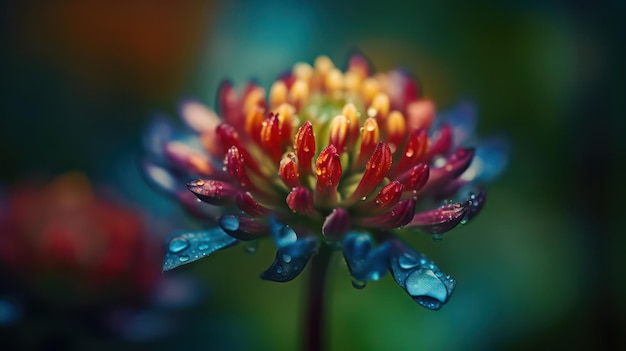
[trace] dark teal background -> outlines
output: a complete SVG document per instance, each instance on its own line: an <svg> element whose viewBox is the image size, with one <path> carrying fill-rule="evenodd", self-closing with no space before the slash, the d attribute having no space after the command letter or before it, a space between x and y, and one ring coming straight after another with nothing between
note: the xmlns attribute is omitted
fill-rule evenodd
<svg viewBox="0 0 626 351"><path fill-rule="evenodd" d="M344 262L336 256L329 294L329 343L332 350L426 350L594 348L624 347L625 299L622 210L624 198L624 52L626 20L625 5L617 2L553 2L533 1L475 2L327 1L284 4L278 1L178 2L135 1L131 4L69 1L16 1L2 4L2 53L0 57L1 106L0 131L0 181L7 187L29 178L49 179L73 169L87 173L96 184L108 187L113 195L159 216L168 216L183 229L199 223L180 221L177 207L144 186L134 162L141 156L141 132L152 115L163 111L175 120L177 100L192 95L212 106L219 81L230 77L239 86L252 77L265 87L297 61L311 61L319 54L327 54L341 67L355 49L366 55L380 72L402 66L417 74L427 95L443 110L463 98L473 98L480 114L479 135L508 135L512 146L509 170L489 187L487 208L472 224L451 232L441 244L422 236L406 239L459 281L454 297L439 313L419 308L388 276L360 291L352 288ZM267 240L253 256L236 247L179 270L196 274L208 288L207 301L187 316L186 330L150 347L184 345L196 348L292 350L298 344L304 278L284 285L262 281L257 277L273 260L273 245ZM128 343L129 348L148 346Z"/></svg>

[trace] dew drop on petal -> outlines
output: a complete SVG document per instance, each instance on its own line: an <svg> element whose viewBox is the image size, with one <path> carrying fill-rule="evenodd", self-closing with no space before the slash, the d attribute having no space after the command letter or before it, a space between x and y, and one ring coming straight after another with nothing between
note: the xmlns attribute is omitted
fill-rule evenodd
<svg viewBox="0 0 626 351"><path fill-rule="evenodd" d="M211 247L210 246L208 242L202 242L198 244L198 250L203 251L207 250Z"/></svg>
<svg viewBox="0 0 626 351"><path fill-rule="evenodd" d="M283 272L283 268L281 266L277 266L276 268L276 272L279 274L281 274Z"/></svg>
<svg viewBox="0 0 626 351"><path fill-rule="evenodd" d="M178 253L188 248L189 247L189 243L186 239L179 237L178 238L174 238L170 243L168 249L171 253Z"/></svg>
<svg viewBox="0 0 626 351"><path fill-rule="evenodd" d="M286 263L287 263L291 262L292 258L291 256L287 254L283 254L282 256L282 260Z"/></svg>
<svg viewBox="0 0 626 351"><path fill-rule="evenodd" d="M194 232L187 232L174 235L167 246L167 252L164 259L163 266L163 271L168 271L181 265L189 263L207 256L215 252L237 244L239 241L226 233L219 227L215 227L210 229Z"/></svg>
<svg viewBox="0 0 626 351"><path fill-rule="evenodd" d="M235 231L239 229L239 221L236 216L228 215L227 216L223 216L220 220L220 224L223 229L230 231Z"/></svg>
<svg viewBox="0 0 626 351"><path fill-rule="evenodd" d="M411 296L419 298L425 302L432 302L436 305L437 301L440 305L446 301L449 295L448 290L442 280L438 277L436 275L434 271L430 269L418 269L411 273L405 282L407 291ZM431 308L428 305L424 307ZM421 304L419 300L417 302Z"/></svg>
<svg viewBox="0 0 626 351"><path fill-rule="evenodd" d="M409 269L417 266L421 263L417 259L409 253L405 251L398 259L398 263L402 269Z"/></svg>
<svg viewBox="0 0 626 351"><path fill-rule="evenodd" d="M353 277L351 282L353 287L360 290L361 289L365 288L367 285L367 283L363 281L361 281Z"/></svg>

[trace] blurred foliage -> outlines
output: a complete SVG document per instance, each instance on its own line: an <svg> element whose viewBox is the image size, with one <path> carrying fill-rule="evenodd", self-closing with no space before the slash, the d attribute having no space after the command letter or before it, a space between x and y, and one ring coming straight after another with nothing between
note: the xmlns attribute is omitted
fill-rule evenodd
<svg viewBox="0 0 626 351"><path fill-rule="evenodd" d="M212 106L219 81L228 77L240 85L252 77L267 87L274 78L297 61L309 61L324 52L340 65L354 49L363 52L380 71L402 65L417 75L429 95L442 109L467 96L475 101L480 111L480 135L503 133L513 141L510 169L503 178L489 187L488 207L472 225L459 229L437 245L424 237L406 238L459 280L455 296L443 310L435 313L419 308L387 277L361 291L353 290L344 263L337 259L329 290L329 327L331 349L515 349L569 347L607 348L626 343L617 333L626 327L625 282L621 277L624 244L617 201L623 198L624 119L622 115L625 9L619 2L546 2L538 1L434 2L372 1L350 2L312 1L284 4L276 0L211 2L189 0L177 2L145 1L126 3L34 0L3 3L1 71L4 84L0 125L0 180L7 186L27 177L51 177L69 169L81 169L97 180L122 190L129 200L174 219L176 212L166 199L152 194L132 168L139 157L142 128L156 110L175 116L177 99L190 94ZM255 256L244 255L243 250L229 250L180 270L200 275L209 289L209 304L192 315L199 329L212 328L212 341L192 330L180 334L179 343L227 348L289 350L298 344L303 278L285 285L262 281L257 276L273 259L272 243L266 242Z"/></svg>

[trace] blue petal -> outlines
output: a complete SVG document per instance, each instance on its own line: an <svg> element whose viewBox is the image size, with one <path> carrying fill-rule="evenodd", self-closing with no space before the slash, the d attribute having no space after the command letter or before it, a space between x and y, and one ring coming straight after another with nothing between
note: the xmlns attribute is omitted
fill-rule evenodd
<svg viewBox="0 0 626 351"><path fill-rule="evenodd" d="M477 114L474 104L468 101L461 101L455 106L438 114L436 120L436 127L437 127L445 123L449 124L452 129L452 140L454 148L464 144L472 137L476 128L477 120ZM440 128L436 128L433 130L437 130Z"/></svg>
<svg viewBox="0 0 626 351"><path fill-rule="evenodd" d="M390 243L386 242L375 248L375 243L371 235L364 233L350 233L344 238L343 245L343 253L352 277L359 281L364 282L378 280L385 274L389 267L389 259Z"/></svg>
<svg viewBox="0 0 626 351"><path fill-rule="evenodd" d="M510 153L510 144L507 139L500 137L494 137L480 143L476 148L476 152L471 164L460 178L469 182L473 181L488 182L498 178L504 172L508 165Z"/></svg>
<svg viewBox="0 0 626 351"><path fill-rule="evenodd" d="M440 271L434 263L418 253L409 248L401 242L394 239L393 246L393 250L390 262L391 272L395 280L416 302L422 306L432 310L438 310L446 303L453 292L456 284L454 279Z"/></svg>
<svg viewBox="0 0 626 351"><path fill-rule="evenodd" d="M177 267L197 260L217 251L237 244L240 241L230 236L219 227L215 227L208 230L196 232L184 232L172 235L168 243L167 250L163 265L163 271L167 271Z"/></svg>
<svg viewBox="0 0 626 351"><path fill-rule="evenodd" d="M171 123L165 116L160 115L155 117L151 120L143 138L144 147L151 155L160 159L163 159L164 155L164 148L167 142L172 140L174 132Z"/></svg>
<svg viewBox="0 0 626 351"><path fill-rule="evenodd" d="M317 250L318 242L315 238L309 237L298 239L295 243L279 249L277 252L275 260L269 268L260 275L262 279L280 282L287 282L295 278L301 273L308 262L312 254Z"/></svg>
<svg viewBox="0 0 626 351"><path fill-rule="evenodd" d="M273 216L269 218L270 228L271 235L275 242L276 246L280 249L290 245L295 244L298 239L297 235L294 230L287 225L281 223Z"/></svg>

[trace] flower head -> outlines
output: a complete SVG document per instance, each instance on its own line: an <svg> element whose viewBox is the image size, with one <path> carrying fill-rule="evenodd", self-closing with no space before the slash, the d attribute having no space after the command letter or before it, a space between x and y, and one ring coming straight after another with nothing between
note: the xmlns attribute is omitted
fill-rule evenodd
<svg viewBox="0 0 626 351"><path fill-rule="evenodd" d="M175 235L170 241L163 268L168 270L241 242L270 236L279 248L274 262L261 278L277 281L289 281L297 276L320 245L331 245L342 250L351 274L357 283L377 280L389 270L399 285L420 304L431 309L438 309L448 300L455 286L454 279L442 273L434 263L408 247L399 237L420 230L440 240L442 234L472 219L484 205L486 193L482 189L459 201L446 201L475 180L494 176L502 167L504 157L497 143L484 150L466 146L475 118L471 105L465 103L436 120L435 104L421 95L421 87L402 71L373 74L366 60L358 55L351 57L346 71L338 70L327 56L319 56L313 66L300 62L287 74L273 83L268 92L251 82L239 95L228 82L221 85L218 96L218 115L200 103L189 100L181 104L181 116L193 133L179 134L165 122L155 122L146 140L152 155L145 164L146 174L153 183L173 194L194 214L213 224L208 230ZM501 164L490 168L484 166L495 160Z"/></svg>
<svg viewBox="0 0 626 351"><path fill-rule="evenodd" d="M119 336L136 341L145 341L171 333L176 326L174 322L181 307L196 300L195 286L193 280L160 276L158 262L153 254L158 251L159 241L148 235L142 217L133 210L98 196L85 176L79 173L67 173L49 183L31 182L10 189L5 199L0 195L0 305L13 313L4 313L0 318L0 327L16 323L26 325L34 320L58 324L60 319L112 336ZM142 325L148 315L157 323Z"/></svg>

